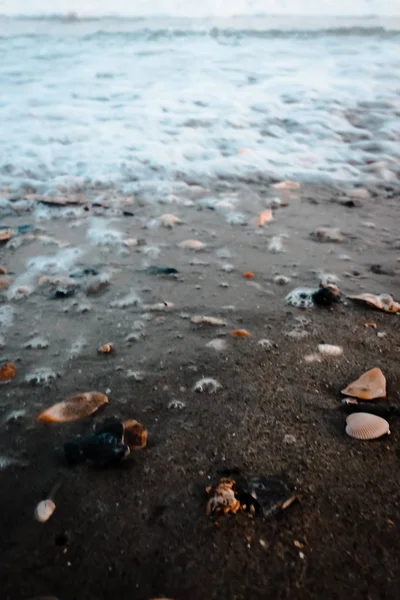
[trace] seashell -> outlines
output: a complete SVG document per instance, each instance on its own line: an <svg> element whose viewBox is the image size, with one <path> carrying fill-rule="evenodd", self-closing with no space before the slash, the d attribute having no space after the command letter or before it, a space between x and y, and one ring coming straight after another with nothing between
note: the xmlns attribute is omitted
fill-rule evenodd
<svg viewBox="0 0 400 600"><path fill-rule="evenodd" d="M311 233L311 237L317 241L322 242L328 242L343 243L344 239L340 232L339 228L319 227L315 231Z"/></svg>
<svg viewBox="0 0 400 600"><path fill-rule="evenodd" d="M389 423L384 419L378 416L368 413L358 412L350 415L346 418L346 433L351 437L361 440L368 440L375 439L387 434L390 434Z"/></svg>
<svg viewBox="0 0 400 600"><path fill-rule="evenodd" d="M191 318L191 322L195 324L206 324L216 326L225 326L227 325L226 321L218 318L209 316L201 315L196 315Z"/></svg>
<svg viewBox="0 0 400 600"><path fill-rule="evenodd" d="M0 267L0 275L5 275L7 272L6 268L1 266Z"/></svg>
<svg viewBox="0 0 400 600"><path fill-rule="evenodd" d="M192 391L201 393L206 392L210 394L216 393L222 386L216 379L209 377L204 377L197 381L193 387Z"/></svg>
<svg viewBox="0 0 400 600"><path fill-rule="evenodd" d="M127 420L123 422L124 428L124 443L128 445L131 450L134 449L136 450L145 448L147 444L148 438L148 432L146 428L136 420Z"/></svg>
<svg viewBox="0 0 400 600"><path fill-rule="evenodd" d="M195 250L197 251L205 248L205 244L202 242L198 240L186 240L179 243L178 246L181 248Z"/></svg>
<svg viewBox="0 0 400 600"><path fill-rule="evenodd" d="M6 242L11 239L11 238L14 234L14 233L12 229L6 229L0 231L0 242Z"/></svg>
<svg viewBox="0 0 400 600"><path fill-rule="evenodd" d="M174 303L168 301L164 301L162 302L161 302L149 305L144 303L143 308L144 310L158 312L167 310L174 307Z"/></svg>
<svg viewBox="0 0 400 600"><path fill-rule="evenodd" d="M163 214L165 215L161 215L158 219L162 227L171 228L175 226L175 225L179 225L183 223L179 218L172 214Z"/></svg>
<svg viewBox="0 0 400 600"><path fill-rule="evenodd" d="M47 499L40 502L37 506L34 514L36 520L42 523L47 521L51 517L55 510L56 506L52 499Z"/></svg>
<svg viewBox="0 0 400 600"><path fill-rule="evenodd" d="M253 272L250 272L248 271L243 274L244 279L245 278L254 278L254 276L255 276Z"/></svg>
<svg viewBox="0 0 400 600"><path fill-rule="evenodd" d="M369 328L371 328L376 329L377 328L377 324L373 322L365 322L364 325L364 327Z"/></svg>
<svg viewBox="0 0 400 600"><path fill-rule="evenodd" d="M270 222L274 219L273 218L272 210L268 208L260 212L258 216L257 223L258 227L262 228L264 224Z"/></svg>
<svg viewBox="0 0 400 600"><path fill-rule="evenodd" d="M349 296L350 299L357 301L363 302L367 304L385 312L391 313L395 313L400 311L400 303L394 301L392 297L387 294L377 295L369 293L365 293L359 295L353 296Z"/></svg>
<svg viewBox="0 0 400 600"><path fill-rule="evenodd" d="M320 344L319 343L318 348L319 353L328 356L339 356L343 355L343 349L342 347L328 344Z"/></svg>
<svg viewBox="0 0 400 600"><path fill-rule="evenodd" d="M135 238L130 238L123 240L123 244L128 247L134 247L138 246L138 240Z"/></svg>
<svg viewBox="0 0 400 600"><path fill-rule="evenodd" d="M206 492L212 495L207 504L206 511L206 515L209 516L213 513L220 514L224 514L231 513L236 514L239 510L241 506L239 501L236 497L233 488L235 485L235 481L230 479L222 478L217 486L213 489L211 486L207 488Z"/></svg>
<svg viewBox="0 0 400 600"><path fill-rule="evenodd" d="M231 334L232 336L237 337L249 337L252 335L247 330L243 329L236 329L231 332Z"/></svg>
<svg viewBox="0 0 400 600"><path fill-rule="evenodd" d="M301 183L290 180L285 180L285 181L274 184L273 183L271 187L275 189L292 190L296 190L300 188L300 184Z"/></svg>
<svg viewBox="0 0 400 600"><path fill-rule="evenodd" d="M215 338L217 339L210 340L206 345L207 348L211 348L218 352L226 351L228 346L225 340L220 338Z"/></svg>
<svg viewBox="0 0 400 600"><path fill-rule="evenodd" d="M16 372L16 368L14 364L10 362L5 364L0 368L0 381L7 381L15 377Z"/></svg>
<svg viewBox="0 0 400 600"><path fill-rule="evenodd" d="M108 343L103 345L98 348L98 352L101 353L106 354L114 352L115 349L113 344L112 343Z"/></svg>
<svg viewBox="0 0 400 600"><path fill-rule="evenodd" d="M106 395L95 391L82 393L74 396L61 402L57 403L43 412L38 417L38 421L50 423L58 423L74 421L88 417L96 411L103 405L109 402Z"/></svg>
<svg viewBox="0 0 400 600"><path fill-rule="evenodd" d="M386 397L386 380L380 368L373 368L362 375L355 381L347 386L342 392L343 394L365 400L372 400L378 398L382 398Z"/></svg>
<svg viewBox="0 0 400 600"><path fill-rule="evenodd" d="M298 308L310 308L314 306L313 295L315 292L315 290L308 288L295 288L287 295L285 299L285 303L291 306Z"/></svg>

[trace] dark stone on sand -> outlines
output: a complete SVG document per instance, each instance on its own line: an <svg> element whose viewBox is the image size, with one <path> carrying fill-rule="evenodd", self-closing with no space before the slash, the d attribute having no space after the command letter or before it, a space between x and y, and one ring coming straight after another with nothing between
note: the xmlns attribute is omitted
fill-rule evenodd
<svg viewBox="0 0 400 600"><path fill-rule="evenodd" d="M382 265L378 264L374 264L370 266L370 271L375 274L379 275L383 275L394 276L395 273L392 270L384 268Z"/></svg>
<svg viewBox="0 0 400 600"><path fill-rule="evenodd" d="M58 289L54 292L53 297L55 299L62 299L71 297L75 295L75 291L77 291L73 288L68 288L66 289Z"/></svg>

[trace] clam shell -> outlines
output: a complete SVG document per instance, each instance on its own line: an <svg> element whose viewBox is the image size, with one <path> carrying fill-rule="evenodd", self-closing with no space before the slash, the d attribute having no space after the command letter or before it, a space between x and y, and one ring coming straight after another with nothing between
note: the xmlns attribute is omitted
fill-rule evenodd
<svg viewBox="0 0 400 600"><path fill-rule="evenodd" d="M372 400L378 398L382 398L386 397L386 380L380 368L375 368L368 371L362 375L355 381L342 390L343 394L365 400Z"/></svg>
<svg viewBox="0 0 400 600"><path fill-rule="evenodd" d="M88 417L104 404L108 403L108 399L106 395L95 391L82 393L74 396L61 402L57 403L43 412L38 416L38 420L42 422L55 423L69 422L79 420Z"/></svg>
<svg viewBox="0 0 400 600"><path fill-rule="evenodd" d="M175 226L176 225L182 224L182 222L179 218L172 214L163 214L165 215L161 215L158 219L162 227L171 228Z"/></svg>
<svg viewBox="0 0 400 600"><path fill-rule="evenodd" d="M339 346L327 344L320 344L319 343L318 348L319 353L328 356L339 356L343 355L343 348Z"/></svg>
<svg viewBox="0 0 400 600"><path fill-rule="evenodd" d="M237 337L249 337L252 335L247 330L243 329L236 329L231 332L231 334L232 336Z"/></svg>
<svg viewBox="0 0 400 600"><path fill-rule="evenodd" d="M349 415L346 419L346 433L351 437L361 440L369 440L378 438L386 434L390 434L389 423L384 419L378 416L368 413L359 412Z"/></svg>
<svg viewBox="0 0 400 600"><path fill-rule="evenodd" d="M55 511L56 507L55 503L51 499L47 499L40 502L37 506L35 510L35 519L42 523L47 521Z"/></svg>

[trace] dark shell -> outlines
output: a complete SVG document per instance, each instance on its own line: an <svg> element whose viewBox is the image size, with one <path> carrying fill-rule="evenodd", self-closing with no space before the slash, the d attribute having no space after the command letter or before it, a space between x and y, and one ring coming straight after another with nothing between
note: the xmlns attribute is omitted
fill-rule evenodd
<svg viewBox="0 0 400 600"><path fill-rule="evenodd" d="M313 293L312 297L315 304L321 306L330 306L333 304L340 302L340 293L337 287L333 285L327 284L322 283L317 291Z"/></svg>
<svg viewBox="0 0 400 600"><path fill-rule="evenodd" d="M267 476L261 476L238 480L236 488L237 492L237 496L241 504L245 504L248 510L255 509L255 512L266 518L271 516L287 508L296 498L294 494L284 482L279 478Z"/></svg>
<svg viewBox="0 0 400 600"><path fill-rule="evenodd" d="M93 466L101 468L107 467L116 464L129 455L130 451L129 446L119 442L117 437L110 433L104 432L105 433L95 434L84 439L83 444L83 450L85 455L85 459L89 461Z"/></svg>
<svg viewBox="0 0 400 600"><path fill-rule="evenodd" d="M112 434L116 438L118 442L122 442L124 434L124 424L118 418L114 417L109 417L100 422L94 424L94 433L97 435L104 433Z"/></svg>

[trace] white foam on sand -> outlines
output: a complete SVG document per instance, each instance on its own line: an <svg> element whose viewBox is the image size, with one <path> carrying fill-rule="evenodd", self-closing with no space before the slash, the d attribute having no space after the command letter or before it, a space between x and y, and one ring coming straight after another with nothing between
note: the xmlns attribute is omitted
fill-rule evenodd
<svg viewBox="0 0 400 600"><path fill-rule="evenodd" d="M282 19L276 26L271 18L234 19L213 24L203 21L158 19L143 21L112 20L62 23L54 19L39 21L0 19L0 40L2 92L0 110L2 133L0 141L0 187L11 186L12 191L27 183L43 193L78 190L97 183L114 184L125 192L145 196L148 202L170 203L185 184L205 184L216 177L256 182L290 178L318 182L362 182L367 185L390 180L399 174L400 126L398 88L398 34L387 29L398 27L394 18L382 27L379 19L350 20L338 19L316 28L307 19L298 32L298 20ZM400 3L391 0L346 2L289 0L285 3L265 0L203 3L162 1L132 3L127 1L119 7L158 14L173 6L180 15L204 11L247 14L259 8L311 9L360 12L363 7L378 14L390 9L400 14ZM10 12L44 10L44 2L6 0ZM75 1L78 13L96 11L100 3ZM102 3L103 11L118 12L118 3ZM74 10L74 2L57 3L57 10ZM36 210L46 219L49 211L41 207ZM119 237L108 231L110 243ZM53 3L47 3L49 12L54 12ZM339 28L339 35L325 29Z"/></svg>

